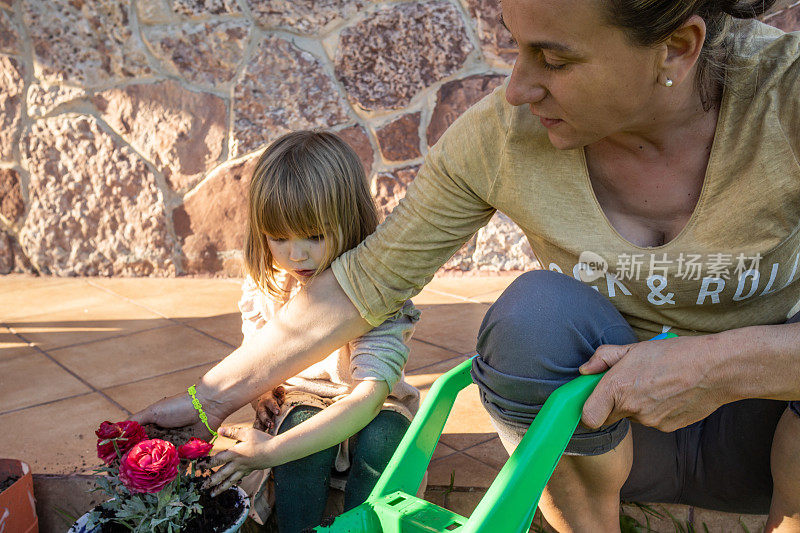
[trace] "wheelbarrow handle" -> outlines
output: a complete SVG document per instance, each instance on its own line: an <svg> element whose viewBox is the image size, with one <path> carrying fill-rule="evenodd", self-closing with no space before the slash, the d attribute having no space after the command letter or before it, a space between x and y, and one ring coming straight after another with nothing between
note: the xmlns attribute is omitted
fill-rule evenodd
<svg viewBox="0 0 800 533"><path fill-rule="evenodd" d="M373 501L399 490L412 495L416 493L421 483L450 412L460 391L472 383L470 371L472 359L463 362L441 376L434 382L426 398L400 443L383 473L370 495L368 500Z"/></svg>
<svg viewBox="0 0 800 533"><path fill-rule="evenodd" d="M471 515L462 533L493 532L523 532L529 529L539 500L544 489L580 421L584 404L605 373L589 375L582 375L563 385L550 395L519 444ZM677 336L671 333L664 333L649 340L658 340Z"/></svg>

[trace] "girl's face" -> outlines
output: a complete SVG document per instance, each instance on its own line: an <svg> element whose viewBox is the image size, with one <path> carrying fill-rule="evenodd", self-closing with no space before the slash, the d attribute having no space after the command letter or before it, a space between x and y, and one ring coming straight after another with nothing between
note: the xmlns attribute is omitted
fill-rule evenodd
<svg viewBox="0 0 800 533"><path fill-rule="evenodd" d="M519 52L506 92L506 98L513 106L528 105L532 114L540 118L554 147L561 149L573 149L587 145L614 134L646 130L657 116L653 103L660 55L659 50L631 45L621 30L604 23L599 2L587 0L502 0L502 20L518 43Z"/></svg>
<svg viewBox="0 0 800 533"><path fill-rule="evenodd" d="M278 268L287 272L301 284L305 284L316 272L320 266L328 267L323 264L326 256L326 245L324 236L320 235L307 238L301 238L291 234L288 238L276 238L266 235L268 245L274 262Z"/></svg>

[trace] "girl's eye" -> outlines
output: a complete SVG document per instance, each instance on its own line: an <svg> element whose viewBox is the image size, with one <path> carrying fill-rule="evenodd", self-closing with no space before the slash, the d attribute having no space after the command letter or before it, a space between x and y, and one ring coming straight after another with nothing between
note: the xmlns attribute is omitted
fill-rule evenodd
<svg viewBox="0 0 800 533"><path fill-rule="evenodd" d="M308 237L308 240L319 241L323 240L324 239L324 235L320 234L319 235L315 235Z"/></svg>
<svg viewBox="0 0 800 533"><path fill-rule="evenodd" d="M281 243L287 241L287 239L285 238L279 238L271 237L267 237L267 240L270 241L278 243Z"/></svg>

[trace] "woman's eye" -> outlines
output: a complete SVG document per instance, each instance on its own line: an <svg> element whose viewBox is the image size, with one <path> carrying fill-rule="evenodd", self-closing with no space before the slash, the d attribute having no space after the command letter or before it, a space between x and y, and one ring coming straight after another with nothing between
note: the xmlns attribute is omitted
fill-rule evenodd
<svg viewBox="0 0 800 533"><path fill-rule="evenodd" d="M548 62L547 58L542 54L541 60L543 67L548 70L560 70L566 68L566 63L562 63L560 64Z"/></svg>
<svg viewBox="0 0 800 533"><path fill-rule="evenodd" d="M324 235L320 234L319 235L315 235L308 237L308 240L319 241L323 240L324 239Z"/></svg>

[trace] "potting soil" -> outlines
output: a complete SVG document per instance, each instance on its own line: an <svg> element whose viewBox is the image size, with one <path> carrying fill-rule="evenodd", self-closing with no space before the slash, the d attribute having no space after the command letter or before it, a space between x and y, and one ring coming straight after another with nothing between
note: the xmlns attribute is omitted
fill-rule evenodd
<svg viewBox="0 0 800 533"><path fill-rule="evenodd" d="M11 486L18 480L20 479L20 476L17 476L13 475L1 480L0 481L0 492L2 492Z"/></svg>

